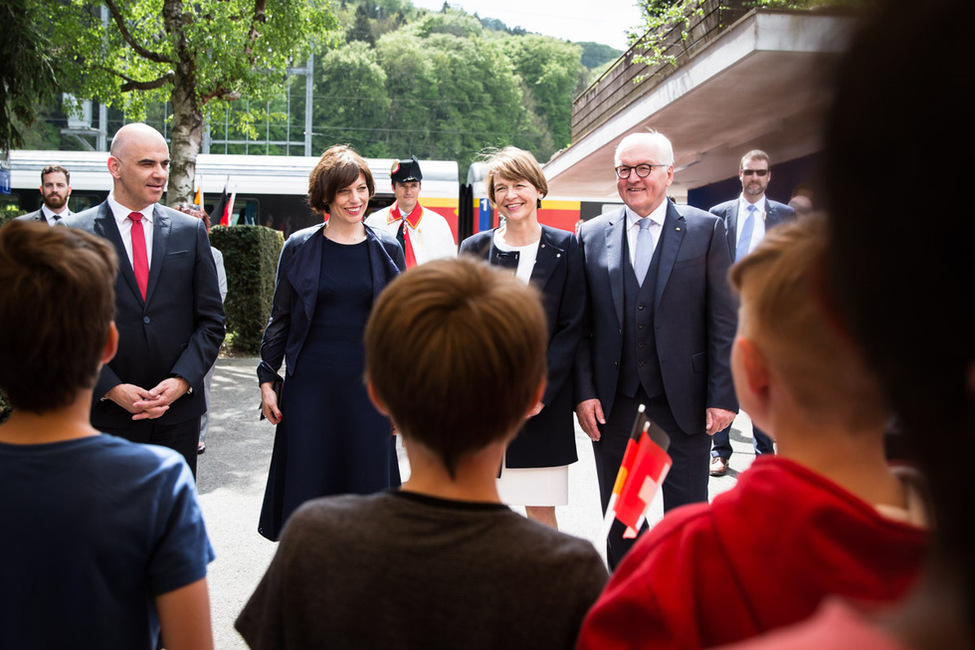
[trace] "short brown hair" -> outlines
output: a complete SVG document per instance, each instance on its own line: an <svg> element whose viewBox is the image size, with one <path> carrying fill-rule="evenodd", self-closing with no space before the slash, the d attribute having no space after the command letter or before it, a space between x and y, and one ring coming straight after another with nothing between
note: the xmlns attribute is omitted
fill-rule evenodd
<svg viewBox="0 0 975 650"><path fill-rule="evenodd" d="M70 185L70 172L62 166L57 164L52 164L43 168L41 172L41 182L43 186L45 176L49 174L58 172L63 173L67 184Z"/></svg>
<svg viewBox="0 0 975 650"><path fill-rule="evenodd" d="M452 478L459 458L511 435L522 424L546 376L547 330L539 293L513 276L472 258L429 261L399 276L381 293L365 329L366 375L401 433L439 455ZM408 331L423 332L404 346L401 334Z"/></svg>
<svg viewBox="0 0 975 650"><path fill-rule="evenodd" d="M494 184L497 177L505 178L509 180L524 180L532 184L542 196L546 196L548 192L548 186L544 175L536 159L531 153L512 146L508 146L492 155L488 161L489 169L485 180L489 199L494 206L495 202L495 193Z"/></svg>
<svg viewBox="0 0 975 650"><path fill-rule="evenodd" d="M754 159L758 160L762 160L766 162L770 171L771 168L771 163L769 155L762 150L754 149L743 155L739 164L739 171L744 170L744 165L745 161Z"/></svg>
<svg viewBox="0 0 975 650"><path fill-rule="evenodd" d="M207 233L209 234L211 229L211 219L209 214L200 206L194 203L184 203L177 204L176 210L183 213L203 221Z"/></svg>
<svg viewBox="0 0 975 650"><path fill-rule="evenodd" d="M114 248L105 240L78 229L63 227L50 228L46 223L15 220L0 228L0 359L0 384L14 408L36 413L51 411L72 404L80 390L92 388L96 381L100 360L115 314L114 285L118 263Z"/></svg>
<svg viewBox="0 0 975 650"><path fill-rule="evenodd" d="M733 266L730 275L732 285L740 294L739 334L752 340L794 395L804 416L812 422L823 421L839 422L852 431L882 425L889 415L879 383L859 351L839 328L838 320L830 311L824 286L824 263L827 240L825 222L819 215L773 227L751 253Z"/></svg>
<svg viewBox="0 0 975 650"><path fill-rule="evenodd" d="M329 204L334 201L337 191L354 183L362 173L368 188L370 199L375 193L374 180L367 163L354 149L347 145L336 145L325 151L309 176L308 202L311 208L325 214L329 214Z"/></svg>

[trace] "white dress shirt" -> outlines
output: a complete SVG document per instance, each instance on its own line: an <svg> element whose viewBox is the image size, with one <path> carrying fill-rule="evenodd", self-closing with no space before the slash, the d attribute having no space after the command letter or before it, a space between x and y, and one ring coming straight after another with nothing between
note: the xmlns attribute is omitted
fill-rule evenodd
<svg viewBox="0 0 975 650"><path fill-rule="evenodd" d="M43 215L49 226L53 226L60 220L68 217L71 213L69 209L65 206L61 213L56 213L44 204L42 204L41 209Z"/></svg>
<svg viewBox="0 0 975 650"><path fill-rule="evenodd" d="M749 203L743 194L739 196L737 221L736 228L736 251L737 245L740 241L743 225L749 213L747 208L753 204L756 209L755 213L754 226L752 230L751 237L748 247L750 253L760 241L764 238L765 232L765 223L766 213L764 209L766 202L764 194L755 204Z"/></svg>
<svg viewBox="0 0 975 650"><path fill-rule="evenodd" d="M629 250L631 266L635 265L637 238L640 230L639 221L642 218L627 206L625 206L627 225L627 242ZM654 252L659 241L669 201L665 200L648 217L651 221L650 231L651 235L651 261L653 252Z"/></svg>
<svg viewBox="0 0 975 650"><path fill-rule="evenodd" d="M128 215L133 212L140 212L143 216L143 229L146 241L147 262L150 269L152 261L153 226L153 215L155 204L148 206L142 210L132 210L123 206L116 201L114 196L111 192L108 197L108 202L117 224L130 265L134 268L131 238L132 222Z"/></svg>

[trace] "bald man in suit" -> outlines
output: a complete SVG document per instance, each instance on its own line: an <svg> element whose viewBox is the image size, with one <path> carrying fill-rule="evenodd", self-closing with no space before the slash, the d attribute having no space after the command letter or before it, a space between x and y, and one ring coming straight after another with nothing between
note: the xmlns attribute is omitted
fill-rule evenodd
<svg viewBox="0 0 975 650"><path fill-rule="evenodd" d="M102 368L94 393L91 420L96 429L137 442L158 444L180 451L195 474L200 418L206 407L202 392L204 377L216 359L224 334L224 317L216 269L203 222L159 204L168 179L169 151L162 134L144 123L123 125L113 140L107 167L113 178L113 188L105 203L66 219L66 225L78 227L110 240L121 259L116 284L117 325L120 336L118 354Z"/></svg>

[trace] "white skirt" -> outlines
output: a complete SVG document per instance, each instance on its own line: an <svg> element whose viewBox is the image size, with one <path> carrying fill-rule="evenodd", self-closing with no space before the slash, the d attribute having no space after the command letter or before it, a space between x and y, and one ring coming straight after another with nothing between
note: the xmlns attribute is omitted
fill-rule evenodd
<svg viewBox="0 0 975 650"><path fill-rule="evenodd" d="M502 502L509 505L528 506L564 506L568 504L568 465L554 467L532 468L509 468L505 465L497 482L498 491Z"/></svg>

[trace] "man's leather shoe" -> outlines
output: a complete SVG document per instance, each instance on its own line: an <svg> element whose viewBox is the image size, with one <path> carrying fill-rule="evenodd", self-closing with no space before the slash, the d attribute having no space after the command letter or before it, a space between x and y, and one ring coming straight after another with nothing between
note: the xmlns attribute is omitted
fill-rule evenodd
<svg viewBox="0 0 975 650"><path fill-rule="evenodd" d="M729 459L718 457L713 457L710 463L710 476L719 477L724 476L727 471L729 463Z"/></svg>

